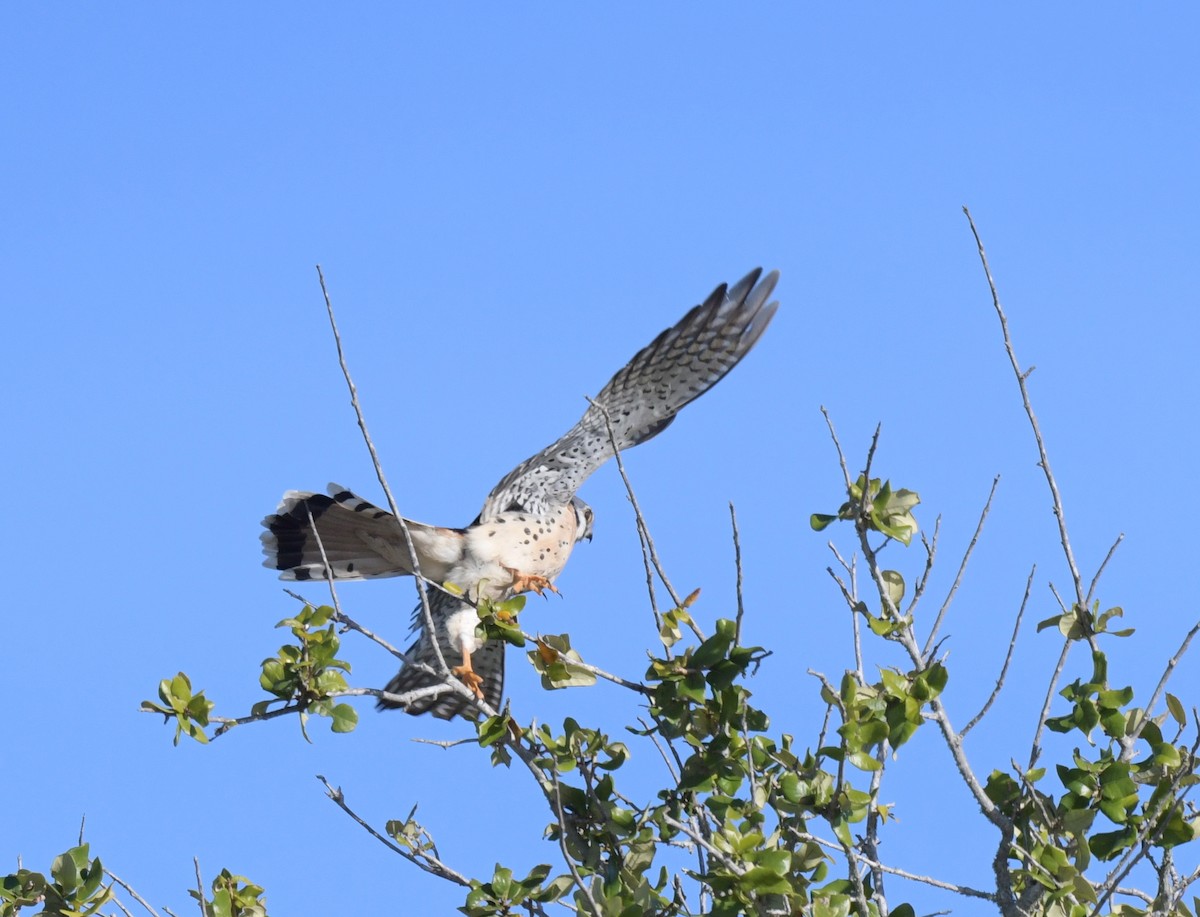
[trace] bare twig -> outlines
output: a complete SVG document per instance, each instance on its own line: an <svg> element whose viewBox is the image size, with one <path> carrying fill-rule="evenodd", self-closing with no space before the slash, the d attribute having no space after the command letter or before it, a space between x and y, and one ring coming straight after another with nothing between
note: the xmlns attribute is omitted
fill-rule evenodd
<svg viewBox="0 0 1200 917"><path fill-rule="evenodd" d="M990 491L975 530L961 561L953 583L943 603L938 612L923 649L923 657L928 658L936 641L938 632L960 584L973 551L978 541L988 514L1001 476L996 475L993 480Z"/></svg>
<svg viewBox="0 0 1200 917"><path fill-rule="evenodd" d="M334 788L323 775L315 775L323 784L330 799L350 817L373 837L386 847L425 871L464 887L470 887L470 881L460 873L445 864L432 852L425 850L415 852L405 849L383 835L358 815L346 802L341 787Z"/></svg>
<svg viewBox="0 0 1200 917"><path fill-rule="evenodd" d="M932 539L927 539L923 531L921 535L921 541L926 553L925 565L915 584L913 595L908 607L908 613L912 614L925 591L934 565L940 532L942 518L940 514L935 518ZM927 648L926 655L930 652Z"/></svg>
<svg viewBox="0 0 1200 917"><path fill-rule="evenodd" d="M1002 689L1010 663L1013 657L1019 632L1030 594L1036 570L1036 564L1034 564L1029 575L1003 664L995 685L991 693L981 709L967 724L961 731L960 736L964 737L983 719Z"/></svg>
<svg viewBox="0 0 1200 917"><path fill-rule="evenodd" d="M417 737L409 739L414 743L431 745L447 749L464 745L478 745L478 740L474 737L469 737L453 740L435 740Z"/></svg>
<svg viewBox="0 0 1200 917"><path fill-rule="evenodd" d="M1090 607L1093 600L1094 593L1100 579L1107 565L1124 538L1124 533L1120 533L1110 548L1089 585L1088 593L1085 599L1085 605Z"/></svg>
<svg viewBox="0 0 1200 917"><path fill-rule="evenodd" d="M131 886L115 874L109 869L105 867L104 871L110 878L119 885L142 907L150 914L157 917L157 912Z"/></svg>
<svg viewBox="0 0 1200 917"><path fill-rule="evenodd" d="M193 858L197 884L198 896L198 903L201 913L201 917L205 917L207 904L204 893L204 889L198 857Z"/></svg>
<svg viewBox="0 0 1200 917"><path fill-rule="evenodd" d="M385 494L390 510L397 520L403 534L414 576L414 583L422 610L422 617L438 663L438 668L443 677L452 677L441 650L434 626L427 592L420 569L419 559L406 520L400 512L385 476L374 444L370 436L358 398L357 391L347 365L331 301L321 267L317 265L317 271L338 356L339 363L351 397L351 403L380 484ZM326 572L332 579L332 573L326 564Z"/></svg>
<svg viewBox="0 0 1200 917"><path fill-rule="evenodd" d="M741 547L735 507L732 500L729 504L733 542L735 554L736 580L736 592L737 610L735 622L735 630L734 645L741 645L742 625L744 614L743 589L743 573Z"/></svg>
<svg viewBox="0 0 1200 917"><path fill-rule="evenodd" d="M1197 621L1187 633L1175 654L1169 659L1150 699L1144 708L1143 721L1139 723L1133 737L1138 738L1152 716L1152 712L1163 693L1170 678L1187 650L1190 643L1200 630L1200 621Z"/></svg>
<svg viewBox="0 0 1200 917"><path fill-rule="evenodd" d="M564 860L580 892L586 900L594 917L603 917L603 913L594 897L590 885L585 883L575 864L574 859L570 854L567 844L567 832L561 796L561 792L556 769L552 767L550 771L554 789L553 809L559 828L559 845Z"/></svg>
<svg viewBox="0 0 1200 917"><path fill-rule="evenodd" d="M647 736L651 739L653 743L659 752L666 766L671 777L672 783L678 784L679 778L679 773L660 742L657 734L643 719L639 717L639 722L646 731Z"/></svg>
<svg viewBox="0 0 1200 917"><path fill-rule="evenodd" d="M706 850L710 857L720 863L725 868L737 875L745 874L746 869L743 864L733 859L706 839L695 827L679 821L664 813L662 817L664 822L686 836L698 846Z"/></svg>
<svg viewBox="0 0 1200 917"><path fill-rule="evenodd" d="M1073 552L1066 525L1063 503L1049 460L1042 433L1031 403L1027 385L1027 378L1032 369L1022 372L1009 332L1006 318L990 268L981 238L968 208L964 207L963 211L968 220L973 234L992 298L994 308L999 319L1005 346L1021 395L1023 404L1034 434L1040 458L1039 464L1043 471L1051 494L1061 542L1075 588L1076 600L1080 605L1086 605L1081 576Z"/></svg>
<svg viewBox="0 0 1200 917"><path fill-rule="evenodd" d="M852 483L845 456L837 436L837 434L827 409L822 405L820 410L825 419L839 459L839 463L841 468L847 493L849 493Z"/></svg>
<svg viewBox="0 0 1200 917"><path fill-rule="evenodd" d="M852 637L856 671L859 676L860 681L865 683L858 606L859 602L856 593L857 587L854 566L845 564L831 541L827 544L849 572L851 581L849 586L833 571L832 567L827 567L827 572L837 584L850 611L852 627Z"/></svg>
<svg viewBox="0 0 1200 917"><path fill-rule="evenodd" d="M978 898L995 902L997 897L992 893L983 891L964 885L948 882L886 865L859 853L860 860L869 867L908 880L957 893L967 897ZM791 834L801 840L819 845L832 850L841 851L841 845L808 833L789 828Z"/></svg>
<svg viewBox="0 0 1200 917"><path fill-rule="evenodd" d="M617 445L615 431L606 407L588 397L588 403L599 410L604 419L617 467L630 501L634 509L637 528L642 543L659 578L668 592L676 608L683 607L683 603L666 574L658 555L643 514L624 466L621 452ZM689 616L690 625L697 638L703 640L704 634ZM657 629L661 629L661 619L656 607L654 611Z"/></svg>
<svg viewBox="0 0 1200 917"><path fill-rule="evenodd" d="M1052 673L1037 723L1031 747L1028 768L1033 768L1041 753L1041 739L1056 692L1057 683L1063 670L1073 642L1065 638L1062 650Z"/></svg>

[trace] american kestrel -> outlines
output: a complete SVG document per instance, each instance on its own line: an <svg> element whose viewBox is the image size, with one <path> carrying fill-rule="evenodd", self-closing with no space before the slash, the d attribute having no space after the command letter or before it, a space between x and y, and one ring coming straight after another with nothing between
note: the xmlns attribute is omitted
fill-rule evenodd
<svg viewBox="0 0 1200 917"><path fill-rule="evenodd" d="M643 443L667 427L682 408L717 383L755 346L779 305L768 301L780 275L756 269L731 287L721 284L706 300L657 337L612 377L575 425L558 440L512 469L490 492L477 518L465 528L444 528L406 520L422 576L433 583L453 583L461 597L426 584L434 633L426 629L421 606L415 610L413 628L419 635L405 655L437 669L433 638L454 674L494 710L501 706L504 672L504 641L483 638L474 601L481 597L499 601L521 592L551 589L576 544L592 537L593 511L575 494L584 481L615 453ZM264 564L289 580L354 580L413 574L410 556L398 519L335 483L326 494L288 491L276 513L263 519ZM443 718L477 715L473 704L457 692L429 693L405 703L380 698L377 706ZM387 684L386 693L396 696L445 683L442 678L408 664ZM329 565L327 569L312 528L315 523Z"/></svg>

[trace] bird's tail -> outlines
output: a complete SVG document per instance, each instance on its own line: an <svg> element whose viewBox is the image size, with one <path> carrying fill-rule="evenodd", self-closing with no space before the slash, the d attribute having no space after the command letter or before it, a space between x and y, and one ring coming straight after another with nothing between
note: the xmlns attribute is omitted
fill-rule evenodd
<svg viewBox="0 0 1200 917"><path fill-rule="evenodd" d="M287 491L275 514L266 517L262 523L266 530L260 536L265 556L264 566L281 571L280 578L294 580L352 580L412 574L412 564L403 531L396 517L337 484L329 484L328 495L297 491ZM438 547L449 542L452 549L458 545L457 530L445 529L405 520L422 564L421 572L425 577L441 582L445 574L445 565L438 562Z"/></svg>
<svg viewBox="0 0 1200 917"><path fill-rule="evenodd" d="M405 703L382 698L377 703L378 709L401 709L412 715L429 713L437 718L448 720L460 715L473 720L479 712L476 706L455 689L448 688L441 693L433 692L415 698ZM472 654L472 668L483 680L481 686L485 702L494 710L499 710L503 693L505 643L499 639L486 642ZM445 678L406 664L384 689L391 695L403 695L422 689L445 685ZM423 636L406 653L410 657L436 670L439 665L431 644ZM448 666L455 666L460 659L443 647L445 660Z"/></svg>

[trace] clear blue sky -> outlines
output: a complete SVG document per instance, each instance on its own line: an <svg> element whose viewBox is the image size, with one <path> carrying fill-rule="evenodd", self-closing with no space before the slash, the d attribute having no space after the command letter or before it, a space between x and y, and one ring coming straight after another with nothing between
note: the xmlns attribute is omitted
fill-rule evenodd
<svg viewBox="0 0 1200 917"><path fill-rule="evenodd" d="M324 265L368 418L401 507L418 520L463 525L501 474L568 428L613 370L713 288L759 264L782 270L779 316L750 359L627 463L669 571L682 590L703 586L702 619L731 614L734 582L726 503L736 502L742 528L749 638L777 649L752 686L781 731L812 736L821 715L809 666L836 679L850 663L847 614L824 570L830 555L807 515L837 508L841 479L818 406L827 406L856 460L883 421L878 470L922 494L921 521L944 517L934 598L946 591L994 475L1003 475L993 513L949 623L950 712L963 723L986 697L1031 563L1039 564L1030 621L1055 612L1047 581L1067 585L1048 498L964 216L969 204L983 233L1058 474L1081 565L1090 575L1120 531L1127 536L1099 591L1139 629L1112 675L1144 691L1195 616L1190 489L1195 455L1199 125L1196 9L1179 5L844 6L665 4L478 6L264 3L191 6L6 4L1 13L4 352L7 601L0 750L0 859L39 868L73 842L83 812L95 851L153 902L186 914L194 854L209 876L224 865L267 886L272 913L451 912L463 896L382 850L324 798L313 774L325 773L370 820L404 816L415 801L448 862L472 875L558 859L539 833L548 818L532 782L465 746L446 752L410 739L460 737L466 727L363 710L358 732L304 743L291 720L246 727L208 747L171 747L169 732L136 708L162 677L183 668L231 716L258 700L257 666L283 639L271 626L295 607L259 563L258 522L285 490L339 482L379 495L334 361L313 264ZM597 512L597 539L577 552L560 582L565 598L531 603L527 629L570 633L588 660L636 677L653 636L631 515L614 468L605 467L582 492ZM904 750L890 795L902 819L884 852L905 868L984 885L991 841L931 732ZM1056 640L1026 629L1010 690L967 747L980 771L1024 755ZM633 713L616 688L548 694L515 652L508 686L519 717L559 723L568 710L616 731ZM343 590L356 617L401 641L414 593L398 579ZM380 686L392 661L351 640L355 683ZM1200 661L1188 659L1174 685L1185 700L1200 697ZM891 900L972 908L894 885ZM922 561L915 550L891 561L914 573Z"/></svg>

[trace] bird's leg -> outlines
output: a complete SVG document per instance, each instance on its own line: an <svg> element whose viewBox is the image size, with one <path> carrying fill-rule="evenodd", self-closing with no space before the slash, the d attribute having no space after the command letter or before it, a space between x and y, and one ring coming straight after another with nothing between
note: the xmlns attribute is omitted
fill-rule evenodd
<svg viewBox="0 0 1200 917"><path fill-rule="evenodd" d="M506 567L503 568L513 576L512 589L515 594L532 591L540 595L547 589L558 594L559 590L546 577L536 574L527 574L519 572L516 568Z"/></svg>
<svg viewBox="0 0 1200 917"><path fill-rule="evenodd" d="M472 668L470 652L464 647L463 652L463 662L461 666L452 667L451 672L465 684L479 700L484 700L484 695L480 686L484 680Z"/></svg>

